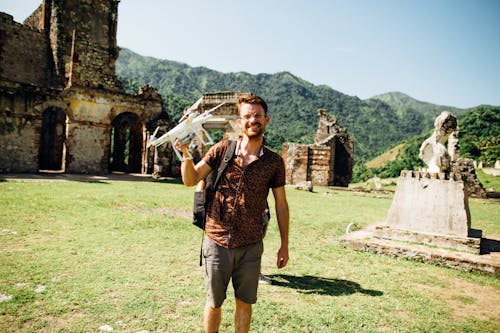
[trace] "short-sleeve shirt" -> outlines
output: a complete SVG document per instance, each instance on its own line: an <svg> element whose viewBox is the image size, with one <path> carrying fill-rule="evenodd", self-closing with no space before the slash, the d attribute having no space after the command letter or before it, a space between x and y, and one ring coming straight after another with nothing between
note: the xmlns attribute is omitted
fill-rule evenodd
<svg viewBox="0 0 500 333"><path fill-rule="evenodd" d="M207 210L205 229L206 235L219 245L228 248L236 248L254 244L262 240L264 236L264 228L263 221L264 213L267 208L267 199L270 189L285 186L285 169L283 160L280 155L263 146L259 157L244 167L242 158L236 152L232 159L229 163L224 174L221 178L219 186ZM227 141L222 141L213 146L202 159L213 169L218 168L219 162L223 158Z"/></svg>

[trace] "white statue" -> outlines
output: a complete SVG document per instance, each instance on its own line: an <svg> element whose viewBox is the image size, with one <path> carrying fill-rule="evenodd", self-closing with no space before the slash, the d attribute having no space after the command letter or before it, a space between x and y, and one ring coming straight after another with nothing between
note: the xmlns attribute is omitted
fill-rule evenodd
<svg viewBox="0 0 500 333"><path fill-rule="evenodd" d="M445 145L448 138L457 128L457 118L447 111L443 111L436 119L434 123L435 129L432 135L423 142L420 148L419 157L428 165L428 171L436 173L441 172L445 172L450 170L451 158Z"/></svg>

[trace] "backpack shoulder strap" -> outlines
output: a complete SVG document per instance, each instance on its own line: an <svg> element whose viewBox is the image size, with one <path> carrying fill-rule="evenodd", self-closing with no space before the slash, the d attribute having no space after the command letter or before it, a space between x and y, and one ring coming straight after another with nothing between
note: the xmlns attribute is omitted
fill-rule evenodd
<svg viewBox="0 0 500 333"><path fill-rule="evenodd" d="M228 140L224 156L219 166L215 180L213 184L213 188L216 189L221 178L223 173L224 173L226 168L233 156L236 148L237 141L233 140Z"/></svg>
<svg viewBox="0 0 500 333"><path fill-rule="evenodd" d="M206 187L212 190L217 190L218 183L227 166L232 158L234 154L236 147L237 141L232 140L228 140L226 146L223 158L220 162L218 167L217 172L216 178L213 184L210 182L216 170L212 170L212 171L207 178L207 182ZM201 241L200 254L199 263L200 267L202 266L203 250L203 242L205 231L203 227L202 243Z"/></svg>

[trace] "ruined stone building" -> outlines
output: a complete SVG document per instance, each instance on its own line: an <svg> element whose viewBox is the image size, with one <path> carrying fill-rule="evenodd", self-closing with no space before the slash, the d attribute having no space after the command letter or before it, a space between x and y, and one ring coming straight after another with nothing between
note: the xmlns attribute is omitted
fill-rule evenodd
<svg viewBox="0 0 500 333"><path fill-rule="evenodd" d="M352 178L352 173L354 149L354 142L345 129L337 124L336 117L330 117L324 109L318 109L319 122L314 144L308 144L287 143L283 144L282 155L285 162L287 184L297 184L308 181L311 181L313 185L328 186L338 186L347 187Z"/></svg>
<svg viewBox="0 0 500 333"><path fill-rule="evenodd" d="M217 106L222 103L226 103L219 108L214 110L212 114L214 117L204 124L204 128L213 135L214 131L219 131L220 137L213 137L214 140L222 139L237 140L242 134L241 130L236 122L239 117L237 106L238 98L243 95L250 94L250 92L230 91L205 93L192 105L184 110L184 114L195 111L200 114ZM176 175L175 169L177 162L171 148L167 143L166 145L159 146L154 154L154 166L153 177ZM201 143L197 141L197 147L194 153L195 160L201 158L208 148ZM169 129L167 124L164 126L160 126L160 130L155 137L159 137Z"/></svg>
<svg viewBox="0 0 500 333"><path fill-rule="evenodd" d="M222 103L226 103L212 113L215 118L206 123L204 127L208 130L218 129L223 130L225 138L232 140L236 140L242 133L236 122L239 117L237 106L238 98L243 95L249 95L253 94L249 92L231 91L225 91L221 92L205 93L200 99L187 109L187 111L195 110L199 112L203 112L209 110Z"/></svg>
<svg viewBox="0 0 500 333"><path fill-rule="evenodd" d="M106 173L114 171L133 172L148 172L148 159L145 147L147 127L153 126L150 122L161 114L161 98L154 88L145 86L135 95L126 94L115 75L115 65L119 52L116 39L117 28L118 0L45 0L22 25L14 21L11 15L0 13L0 172L37 172L41 169L72 173Z"/></svg>

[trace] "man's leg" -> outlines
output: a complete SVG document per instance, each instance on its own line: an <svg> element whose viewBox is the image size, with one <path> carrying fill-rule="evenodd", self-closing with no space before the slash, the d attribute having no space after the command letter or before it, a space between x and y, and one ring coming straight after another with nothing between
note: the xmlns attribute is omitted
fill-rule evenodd
<svg viewBox="0 0 500 333"><path fill-rule="evenodd" d="M233 254L234 250L224 248L214 243L211 239L206 235L203 246L203 255L205 259L205 279L207 294L204 313L204 326L205 332L213 333L218 331L221 322L222 312L222 306L226 296L227 288L231 278L233 263Z"/></svg>
<svg viewBox="0 0 500 333"><path fill-rule="evenodd" d="M235 333L245 333L249 332L250 325L252 314L252 305L244 302L236 298L236 307L234 319L235 319Z"/></svg>
<svg viewBox="0 0 500 333"><path fill-rule="evenodd" d="M206 333L213 333L218 332L219 327L221 322L221 317L222 309L221 307L215 308L211 306L208 304L206 304L204 314L204 329Z"/></svg>
<svg viewBox="0 0 500 333"><path fill-rule="evenodd" d="M249 330L252 314L252 306L257 300L258 279L261 267L261 258L263 250L263 246L262 242L260 242L237 250L236 262L236 266L232 276L235 293L236 306L235 313L235 332L248 332Z"/></svg>

